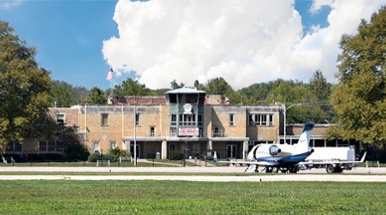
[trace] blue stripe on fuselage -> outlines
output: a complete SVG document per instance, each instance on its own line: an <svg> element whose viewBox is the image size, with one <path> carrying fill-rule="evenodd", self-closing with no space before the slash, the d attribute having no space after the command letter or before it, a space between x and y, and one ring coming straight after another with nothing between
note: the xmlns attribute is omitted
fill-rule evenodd
<svg viewBox="0 0 386 215"><path fill-rule="evenodd" d="M309 152L304 152L306 153L303 153L295 155L283 157L273 157L259 158L258 161L270 162L271 164L272 162L274 166L288 166L296 164L304 160L305 160L305 158L309 156ZM274 164L274 163L278 163L276 164Z"/></svg>

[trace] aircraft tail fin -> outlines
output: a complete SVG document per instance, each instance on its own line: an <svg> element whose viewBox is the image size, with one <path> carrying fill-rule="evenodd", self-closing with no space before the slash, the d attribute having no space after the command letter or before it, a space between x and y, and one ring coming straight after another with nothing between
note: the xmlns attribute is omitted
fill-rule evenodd
<svg viewBox="0 0 386 215"><path fill-rule="evenodd" d="M314 123L310 122L306 122L304 126L304 128L300 136L299 142L298 143L297 148L304 149L308 149L310 141L310 139L314 125Z"/></svg>

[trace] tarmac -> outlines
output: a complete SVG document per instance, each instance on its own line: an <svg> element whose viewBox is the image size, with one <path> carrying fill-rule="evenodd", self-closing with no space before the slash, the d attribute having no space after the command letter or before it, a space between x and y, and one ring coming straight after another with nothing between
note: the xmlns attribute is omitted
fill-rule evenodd
<svg viewBox="0 0 386 215"><path fill-rule="evenodd" d="M386 182L386 168L368 167L358 167L351 170L346 170L342 173L329 174L323 169L314 169L301 171L297 174L279 173L275 174L269 173L244 173L245 167L230 167L25 167L3 166L0 169L0 180L168 180L191 181L231 182L253 182L282 181L323 181L346 182ZM205 173L234 173L238 176L232 175L226 176L209 174L205 176ZM106 174L89 175L93 172L98 173L106 173ZM169 175L160 175L160 173L174 173ZM86 175L79 175L80 172L89 173ZM47 172L52 173L49 175L42 174ZM134 175L126 174L131 172L136 174ZM28 172L28 174L22 174L22 172ZM17 172L19 174L8 174ZM136 173L147 173L143 175ZM198 175L194 173L204 173ZM184 173L179 176L178 173ZM118 173L126 173L121 175ZM37 174L30 174L32 172Z"/></svg>

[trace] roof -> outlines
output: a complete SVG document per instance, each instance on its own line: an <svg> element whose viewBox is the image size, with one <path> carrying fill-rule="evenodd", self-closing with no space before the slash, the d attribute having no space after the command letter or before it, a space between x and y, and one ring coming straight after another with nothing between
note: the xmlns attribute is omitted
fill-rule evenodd
<svg viewBox="0 0 386 215"><path fill-rule="evenodd" d="M189 88L184 88L186 87L182 88L181 88L173 90L167 91L166 94L205 94L205 91Z"/></svg>

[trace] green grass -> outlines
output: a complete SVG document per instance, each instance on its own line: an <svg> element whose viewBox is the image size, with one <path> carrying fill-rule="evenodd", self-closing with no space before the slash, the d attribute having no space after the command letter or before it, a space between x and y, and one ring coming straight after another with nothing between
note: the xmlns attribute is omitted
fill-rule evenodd
<svg viewBox="0 0 386 215"><path fill-rule="evenodd" d="M83 181L59 180L47 181L43 180L21 181L0 181L0 208L1 214L145 214L386 214L386 183L330 182L198 182L174 181Z"/></svg>

